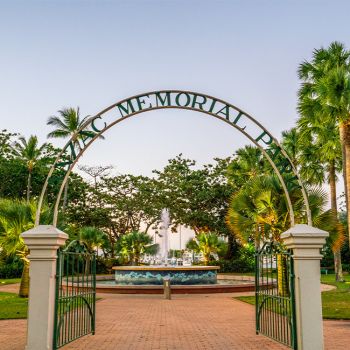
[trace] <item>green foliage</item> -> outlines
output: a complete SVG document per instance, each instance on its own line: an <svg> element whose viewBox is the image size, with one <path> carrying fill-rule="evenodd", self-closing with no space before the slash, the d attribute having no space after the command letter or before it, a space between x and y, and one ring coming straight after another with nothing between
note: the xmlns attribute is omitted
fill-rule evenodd
<svg viewBox="0 0 350 350"><path fill-rule="evenodd" d="M184 159L180 153L175 159L170 159L162 171L153 171L157 175L160 191L160 199L163 206L170 210L173 231L180 224L190 227L197 233L201 231L209 231L214 232L220 235L230 235L224 219L228 206L228 201L233 192L233 188L228 182L226 176L226 172L230 159L215 159L215 163L204 165L202 169L195 169L196 161L189 159Z"/></svg>
<svg viewBox="0 0 350 350"><path fill-rule="evenodd" d="M23 268L23 261L17 257L4 257L0 258L0 278L17 278L21 277Z"/></svg>
<svg viewBox="0 0 350 350"><path fill-rule="evenodd" d="M89 227L82 227L79 232L79 240L85 244L89 252L91 253L100 248L105 242L107 238L104 232L100 230L95 227L91 227L87 226Z"/></svg>
<svg viewBox="0 0 350 350"><path fill-rule="evenodd" d="M231 259L220 259L217 261L213 261L209 262L209 265L220 266L219 273L227 273L231 272L240 273L244 273L253 272L255 269L255 250L253 245L247 245L239 248L235 258Z"/></svg>
<svg viewBox="0 0 350 350"><path fill-rule="evenodd" d="M214 233L208 232L201 232L192 239L187 242L186 247L194 252L203 254L204 264L206 265L217 255L224 255L227 249L227 244Z"/></svg>
<svg viewBox="0 0 350 350"><path fill-rule="evenodd" d="M153 244L153 238L146 233L134 231L124 235L119 239L117 243L116 250L119 256L120 262L123 264L128 264L139 265L142 254L148 254L155 255L159 249L158 244Z"/></svg>

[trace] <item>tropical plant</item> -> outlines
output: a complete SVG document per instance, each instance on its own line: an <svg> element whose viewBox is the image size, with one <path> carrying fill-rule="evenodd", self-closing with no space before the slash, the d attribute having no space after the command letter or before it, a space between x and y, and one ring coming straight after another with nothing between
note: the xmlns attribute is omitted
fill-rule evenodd
<svg viewBox="0 0 350 350"><path fill-rule="evenodd" d="M29 261L27 257L28 253L28 249L21 236L22 233L34 227L35 217L37 207L35 202L27 202L16 200L0 199L0 249L8 256L18 255L23 260L24 264L19 292L19 296L23 297L27 297L29 292ZM46 206L42 210L42 216L43 222L49 222L50 212Z"/></svg>
<svg viewBox="0 0 350 350"><path fill-rule="evenodd" d="M37 163L41 158L47 145L45 144L39 147L38 144L38 140L37 136L31 135L27 141L24 137L19 137L19 142L15 142L13 147L15 152L16 156L21 158L24 162L25 161L28 172L26 196L28 203L30 199L31 187L31 183L33 170Z"/></svg>
<svg viewBox="0 0 350 350"><path fill-rule="evenodd" d="M299 146L302 150L300 157L301 162L303 165L302 176L307 178L307 182L316 185L321 185L327 181L330 189L330 202L334 217L334 220L337 220L337 196L336 189L337 173L341 171L342 167L342 163L341 146L338 132L338 128L335 121L327 116L323 119L322 123L316 118L301 116L298 121L298 126L300 131ZM334 261L336 280L341 282L343 279L341 256L340 251L345 239L344 229L338 221L335 230L330 232L330 238L331 248L334 254Z"/></svg>
<svg viewBox="0 0 350 350"><path fill-rule="evenodd" d="M348 221L350 218L350 206L349 202L350 196L350 120L349 116L350 110L350 52L345 49L344 45L338 42L332 42L328 48L323 48L314 50L312 60L303 62L298 69L299 77L302 81L302 85L299 91L299 101L298 108L302 117L312 119L314 125L316 120L320 124L327 122L329 119L335 122L339 132L339 136L342 147L343 171L345 192L346 196Z"/></svg>
<svg viewBox="0 0 350 350"><path fill-rule="evenodd" d="M123 263L130 263L133 265L139 265L142 255L147 254L155 255L159 248L158 244L154 244L151 236L145 233L141 232L134 231L120 237L117 243L116 250L120 258Z"/></svg>
<svg viewBox="0 0 350 350"><path fill-rule="evenodd" d="M48 138L64 138L62 139L72 138L74 147L79 151L81 151L83 147L81 146L80 141L84 141L86 138L93 137L96 133L85 128L83 132L79 132L82 127L87 120L89 116L82 118L80 116L80 111L78 106L76 109L72 108L65 108L58 111L58 116L50 116L48 119L47 124L56 128L47 135ZM65 209L67 205L68 197L68 180L65 185L64 191L63 202L63 209Z"/></svg>
<svg viewBox="0 0 350 350"><path fill-rule="evenodd" d="M98 249L104 244L105 244L107 238L106 234L102 231L94 227L86 226L88 227L82 227L79 231L79 241L84 243L90 253L93 253L95 250L98 254Z"/></svg>
<svg viewBox="0 0 350 350"><path fill-rule="evenodd" d="M237 150L234 158L229 165L227 169L227 176L229 181L231 185L240 187L248 180L266 171L266 162L264 158L260 149L254 146L249 145L244 147Z"/></svg>
<svg viewBox="0 0 350 350"><path fill-rule="evenodd" d="M243 242L251 240L255 241L256 249L260 246L261 241L272 239L276 240L280 240L280 235L290 227L291 223L288 208L283 190L276 176L272 175L268 176L264 175L250 180L239 192L233 195L227 215L226 220L233 233ZM310 188L308 191L308 196L312 219L314 226L330 231L337 225L331 210L325 211L324 207L327 201L327 194L323 192L320 188ZM296 222L305 222L305 208L303 200L300 196L299 191L295 190L289 193L292 201Z"/></svg>
<svg viewBox="0 0 350 350"><path fill-rule="evenodd" d="M187 248L197 253L201 253L203 256L205 266L208 265L209 261L214 257L219 254L223 254L227 248L227 244L223 240L219 238L217 234L209 232L202 232L197 234L194 238L189 240L186 245Z"/></svg>

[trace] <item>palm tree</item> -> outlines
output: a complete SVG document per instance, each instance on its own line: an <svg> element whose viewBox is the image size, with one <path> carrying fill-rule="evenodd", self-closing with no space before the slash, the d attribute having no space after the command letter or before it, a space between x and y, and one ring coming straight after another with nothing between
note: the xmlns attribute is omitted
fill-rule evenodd
<svg viewBox="0 0 350 350"><path fill-rule="evenodd" d="M301 116L298 121L300 133L299 144L302 150L300 158L306 169L303 175L308 172L309 182L316 185L321 185L327 180L330 188L330 199L331 207L334 217L337 222L337 195L336 190L337 172L341 171L342 165L341 146L338 132L338 128L334 119L325 116L321 124L317 118L308 118ZM334 261L336 281L343 281L343 277L341 259L341 247L344 242L344 230L338 222L334 231L330 232L331 247L334 254ZM320 171L313 171L311 170L316 168Z"/></svg>
<svg viewBox="0 0 350 350"><path fill-rule="evenodd" d="M208 265L211 257L216 254L224 252L227 247L227 245L224 241L219 238L217 234L209 232L201 232L192 239L189 240L186 245L187 248L192 250L197 253L202 253L203 255L205 265Z"/></svg>
<svg viewBox="0 0 350 350"><path fill-rule="evenodd" d="M272 175L268 176L264 175L256 178L252 178L241 190L232 197L226 219L228 226L232 231L241 241L245 242L253 238L258 249L262 240L272 239L279 241L280 235L290 227L290 222L288 208L282 188L276 176ZM318 188L312 188L308 190L308 195L313 224L315 226L328 231L333 230L336 224L333 214L331 210L324 211L324 207L327 201L327 195ZM304 222L306 216L304 203L296 188L290 194L294 209L296 222Z"/></svg>
<svg viewBox="0 0 350 350"><path fill-rule="evenodd" d="M28 170L27 189L26 197L28 202L30 201L31 185L32 176L33 170L37 163L41 158L46 147L45 142L42 146L38 147L38 140L37 136L31 135L27 141L24 137L19 137L19 142L15 142L13 147L15 154L26 162L27 170Z"/></svg>
<svg viewBox="0 0 350 350"><path fill-rule="evenodd" d="M48 118L47 124L56 128L46 136L49 138L61 138L65 139L69 138L73 138L74 143L78 150L83 149L78 141L83 139L87 136L86 132L92 134L89 136L95 136L94 132L87 130L89 128L84 128L84 134L78 133L78 132L90 116L86 116L83 118L80 117L80 111L78 106L76 109L72 108L65 108L58 111L59 116L52 116Z"/></svg>
<svg viewBox="0 0 350 350"><path fill-rule="evenodd" d="M283 131L282 134L282 140L281 144L283 148L287 153L295 167L298 168L299 164L300 145L299 142L300 136L298 131L296 127L294 127L289 130Z"/></svg>
<svg viewBox="0 0 350 350"><path fill-rule="evenodd" d="M58 116L52 116L48 118L47 124L56 128L47 135L48 138L62 138L64 139L73 138L73 142L74 146L78 151L82 151L82 147L79 141L87 138L85 137L92 137L96 134L92 131L88 130L88 128L84 129L84 133L78 133L78 132L87 120L89 116L82 118L80 116L79 106L76 109L72 108L65 108L58 111ZM63 204L63 209L65 209L67 205L68 193L68 182L67 180L64 191Z"/></svg>
<svg viewBox="0 0 350 350"><path fill-rule="evenodd" d="M229 181L234 182L235 185L240 185L244 184L247 180L260 174L266 167L266 163L259 148L254 146L249 145L244 147L237 150L236 155L232 162L228 165L227 174Z"/></svg>
<svg viewBox="0 0 350 350"><path fill-rule="evenodd" d="M141 232L134 231L124 235L118 240L116 248L118 254L122 261L126 262L130 262L134 265L139 265L142 254L148 254L155 255L159 248L158 244L153 244L153 238L149 235L145 233Z"/></svg>
<svg viewBox="0 0 350 350"><path fill-rule="evenodd" d="M328 48L323 48L314 50L312 60L303 62L298 69L299 77L303 82L299 92L299 103L298 108L302 116L306 118L311 118L321 123L330 118L336 122L339 132L340 141L342 146L343 172L345 192L347 205L347 212L348 222L350 222L350 205L349 201L350 197L350 120L349 116L350 110L350 52L346 50L343 44L336 42L332 42Z"/></svg>
<svg viewBox="0 0 350 350"><path fill-rule="evenodd" d="M28 249L21 236L22 233L34 227L35 217L37 207L35 202L27 202L16 200L0 199L0 247L7 256L17 255L23 260L24 264L19 292L19 296L23 297L27 297L29 292L29 260L27 259ZM43 207L42 212L44 222L49 222L50 213L47 207Z"/></svg>
<svg viewBox="0 0 350 350"><path fill-rule="evenodd" d="M104 244L107 236L104 232L96 228L96 227L87 226L82 228L79 231L79 241L84 243L89 253L93 253L96 250L98 254L98 249Z"/></svg>

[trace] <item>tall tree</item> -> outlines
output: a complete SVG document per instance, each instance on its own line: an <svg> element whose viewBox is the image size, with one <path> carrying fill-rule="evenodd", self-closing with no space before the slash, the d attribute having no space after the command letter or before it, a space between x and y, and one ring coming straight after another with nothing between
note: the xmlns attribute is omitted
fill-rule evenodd
<svg viewBox="0 0 350 350"><path fill-rule="evenodd" d="M301 162L304 166L303 176L308 178L308 183L320 185L328 181L330 190L330 202L332 211L334 216L334 220L337 220L337 197L336 188L337 174L342 170L342 159L341 146L338 132L338 128L335 120L327 115L325 115L321 124L317 118L313 118L309 115L309 117L301 116L298 121L298 126L300 131L299 146L302 151L300 156ZM344 230L338 222L333 232L330 232L331 246L334 256L334 261L336 277L337 282L343 280L341 257L341 247L344 241Z"/></svg>
<svg viewBox="0 0 350 350"><path fill-rule="evenodd" d="M85 134L79 133L78 132L87 120L89 116L82 118L81 119L79 107L75 108L65 108L58 111L58 116L52 116L48 118L47 124L56 128L47 135L48 138L62 138L64 139L73 138L74 148L75 146L79 152L82 148L82 147L79 141L86 137L86 133L91 133L90 136L93 136L93 132L88 130L84 130ZM68 195L68 182L67 180L64 190L63 205L63 209L65 209L67 205Z"/></svg>
<svg viewBox="0 0 350 350"><path fill-rule="evenodd" d="M31 191L31 183L33 170L37 163L43 155L44 151L46 147L46 143L39 147L38 144L38 140L37 136L31 135L27 141L24 137L20 137L18 142L14 143L14 148L16 155L25 161L27 168L28 172L26 198L29 203Z"/></svg>
<svg viewBox="0 0 350 350"><path fill-rule="evenodd" d="M312 60L303 62L299 67L299 77L302 81L302 85L299 91L299 101L298 108L302 116L306 118L318 119L319 123L323 123L325 119L330 118L334 119L338 127L340 140L342 147L343 168L344 184L346 197L348 222L350 222L350 131L350 52L345 49L344 45L338 42L332 42L328 48L323 48L314 50Z"/></svg>

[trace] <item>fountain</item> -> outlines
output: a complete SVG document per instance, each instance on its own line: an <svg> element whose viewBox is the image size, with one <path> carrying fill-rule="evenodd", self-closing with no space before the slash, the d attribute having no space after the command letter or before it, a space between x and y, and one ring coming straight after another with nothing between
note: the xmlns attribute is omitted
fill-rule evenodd
<svg viewBox="0 0 350 350"><path fill-rule="evenodd" d="M169 249L169 242L168 231L170 223L169 209L164 208L161 213L160 238L160 259L163 263L160 265L134 266L122 266L112 267L115 272L115 280L117 285L163 285L163 278L170 278L172 285L196 285L217 284L217 274L218 266L194 266L188 263L186 264L180 265L178 259L172 259L168 259ZM184 255L184 259L179 259L182 262L188 262L188 253ZM170 267L167 263L170 260Z"/></svg>
<svg viewBox="0 0 350 350"><path fill-rule="evenodd" d="M167 266L168 262L169 246L168 234L168 230L170 222L169 210L165 208L164 208L161 213L161 224L160 228L161 232L161 236L160 253L161 259L164 265Z"/></svg>

